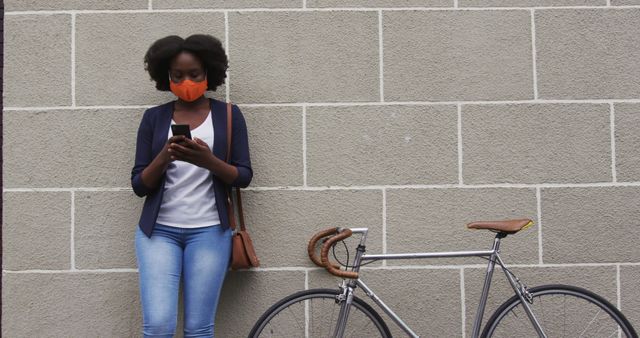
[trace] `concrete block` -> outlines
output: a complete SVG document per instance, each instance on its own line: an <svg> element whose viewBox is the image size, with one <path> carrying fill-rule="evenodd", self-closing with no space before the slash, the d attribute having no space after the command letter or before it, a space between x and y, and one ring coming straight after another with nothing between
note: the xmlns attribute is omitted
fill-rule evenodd
<svg viewBox="0 0 640 338"><path fill-rule="evenodd" d="M458 183L457 116L456 108L452 106L386 106L319 107L308 107L307 112L307 157L308 185L339 185L435 184Z"/></svg>
<svg viewBox="0 0 640 338"><path fill-rule="evenodd" d="M244 116L246 121L249 134L249 144L254 175L251 185L252 187L265 186L299 186L303 184L303 172L302 127L302 109L298 107L241 107Z"/></svg>
<svg viewBox="0 0 640 338"><path fill-rule="evenodd" d="M3 294L2 309L2 336L9 337L94 337L100 336L117 337L130 337L142 335L141 315L137 274L132 272L90 273L85 272L73 273L65 272L63 273L3 273L2 284Z"/></svg>
<svg viewBox="0 0 640 338"><path fill-rule="evenodd" d="M45 269L70 269L71 205L70 192L3 192L3 209L4 213L2 231L3 269L12 270Z"/></svg>
<svg viewBox="0 0 640 338"><path fill-rule="evenodd" d="M230 70L231 99L237 103L278 102L320 102L379 101L378 18L376 12L354 11L295 11L291 12L272 11L268 12L229 12L230 45L229 50L233 64Z"/></svg>
<svg viewBox="0 0 640 338"><path fill-rule="evenodd" d="M577 9L552 9L536 10L535 14L537 82L539 97L543 99L625 99L637 98L640 90L640 82L636 81L640 74L640 66L636 61L638 57L638 46L640 42L640 8L616 9L587 8Z"/></svg>
<svg viewBox="0 0 640 338"><path fill-rule="evenodd" d="M75 193L75 210L74 239L76 258L76 268L85 269L137 268L136 263L134 236L142 208L142 200L127 191L105 191L99 192L84 191Z"/></svg>
<svg viewBox="0 0 640 338"><path fill-rule="evenodd" d="M533 86L530 13L525 10L502 10L494 11L383 11L384 101L448 101L471 100L521 100L532 99L534 94Z"/></svg>
<svg viewBox="0 0 640 338"><path fill-rule="evenodd" d="M66 14L57 14L53 15L16 15L6 16L4 20L4 67L3 106L8 107L45 106L66 106L71 105L72 96L71 89L71 16Z"/></svg>
<svg viewBox="0 0 640 338"><path fill-rule="evenodd" d="M475 105L462 107L463 169L463 182L469 184L498 183L577 183L612 182L611 163L611 145L609 104L516 104L514 105Z"/></svg>
<svg viewBox="0 0 640 338"><path fill-rule="evenodd" d="M616 262L640 262L640 248L637 241L640 236L640 216L637 211L640 207L640 187L592 187L546 188L541 189L541 201L543 252L543 259L545 263L593 263Z"/></svg>
<svg viewBox="0 0 640 338"><path fill-rule="evenodd" d="M4 131L4 159L3 163L4 183L6 188L21 187L130 187L130 173L134 163L137 131L144 109L85 109L81 110L13 111L3 112Z"/></svg>

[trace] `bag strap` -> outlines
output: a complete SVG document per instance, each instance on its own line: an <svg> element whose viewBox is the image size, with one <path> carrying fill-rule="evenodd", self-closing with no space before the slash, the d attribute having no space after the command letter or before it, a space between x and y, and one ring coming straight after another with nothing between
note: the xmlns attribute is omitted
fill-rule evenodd
<svg viewBox="0 0 640 338"><path fill-rule="evenodd" d="M227 104L227 147L226 162L229 163L230 155L231 151L232 133L232 106L229 101ZM227 205L228 206L230 226L233 231L236 227L235 216L233 205L232 189L230 189L228 194ZM237 202L239 219L240 219L240 227L241 231L246 231L243 212L241 196L241 191L239 187L236 187Z"/></svg>

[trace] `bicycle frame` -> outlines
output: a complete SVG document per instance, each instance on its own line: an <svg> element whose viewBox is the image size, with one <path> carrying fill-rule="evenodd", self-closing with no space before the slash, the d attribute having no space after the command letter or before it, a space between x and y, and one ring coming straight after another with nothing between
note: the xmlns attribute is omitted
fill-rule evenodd
<svg viewBox="0 0 640 338"><path fill-rule="evenodd" d="M529 319L540 337L547 338L529 305L528 297L530 297L526 288L511 276L504 267L504 263L500 257L500 240L507 235L499 232L495 237L492 249L483 251L464 251L442 252L409 253L395 254L365 254L365 244L368 228L350 228L353 233L362 233L354 261L352 271L358 272L362 261L409 259L461 257L489 257L489 261L485 275L484 284L472 330L472 338L478 337L492 279L494 268L496 263L503 267L504 272L515 293L519 297ZM341 287L344 293L339 296L343 302L338 317L338 321L334 333L334 337L342 337L346 325L355 287L359 286L400 328L410 336L415 338L419 336L372 291L359 277L358 279L350 279L348 283L344 279ZM346 228L339 228L339 232Z"/></svg>

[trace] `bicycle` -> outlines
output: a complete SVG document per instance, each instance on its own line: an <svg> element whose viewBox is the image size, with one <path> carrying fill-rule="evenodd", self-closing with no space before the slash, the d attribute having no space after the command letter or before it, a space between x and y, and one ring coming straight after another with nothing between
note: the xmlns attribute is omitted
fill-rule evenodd
<svg viewBox="0 0 640 338"><path fill-rule="evenodd" d="M412 329L363 282L358 273L363 261L457 257L480 257L488 260L482 292L472 329L472 337L551 337L571 335L584 336L638 338L637 333L623 314L614 306L602 297L588 290L575 286L556 284L545 285L529 288L505 265L500 255L500 241L508 235L516 233L533 225L531 219L509 219L498 221L483 221L467 223L467 228L489 230L496 233L491 250L386 254L365 254L365 245L368 228L353 228L333 227L318 232L310 240L307 247L310 259L317 265L326 268L329 273L343 278L338 289L314 289L299 291L278 301L262 314L248 335L253 338L266 337L345 337L348 333L360 337L392 337L386 323L372 307L353 293L358 286L410 337L419 337ZM496 263L500 266L515 294L501 305L489 318L480 335L482 320ZM352 264L337 264L329 260L328 253L338 241L343 241L355 233L362 234ZM322 245L320 259L316 256L317 244L322 239ZM314 316L329 317L329 311L332 315L328 321L320 322ZM319 303L322 308L318 312L311 308ZM544 314L544 322L537 315ZM338 309L337 319L332 317ZM523 312L527 316L517 316ZM334 258L339 262L334 252Z"/></svg>

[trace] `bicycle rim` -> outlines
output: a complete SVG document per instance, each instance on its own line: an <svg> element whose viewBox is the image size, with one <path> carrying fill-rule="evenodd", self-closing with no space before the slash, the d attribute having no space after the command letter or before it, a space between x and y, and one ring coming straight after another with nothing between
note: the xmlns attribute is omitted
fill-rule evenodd
<svg viewBox="0 0 640 338"><path fill-rule="evenodd" d="M533 298L533 303L529 304L533 312L547 337L617 337L634 338L638 337L635 331L623 314L608 301L594 293L578 287L563 285L547 285L533 288L529 290ZM538 337L533 325L527 316L519 298L514 296L499 307L488 321L481 337Z"/></svg>
<svg viewBox="0 0 640 338"><path fill-rule="evenodd" d="M249 336L253 338L282 337L332 337L337 322L341 304L335 302L335 298L340 292L339 290L325 289L312 289L298 292L287 297L275 304L264 313L256 323ZM354 295L343 337L391 337L388 328L377 312L361 299Z"/></svg>

